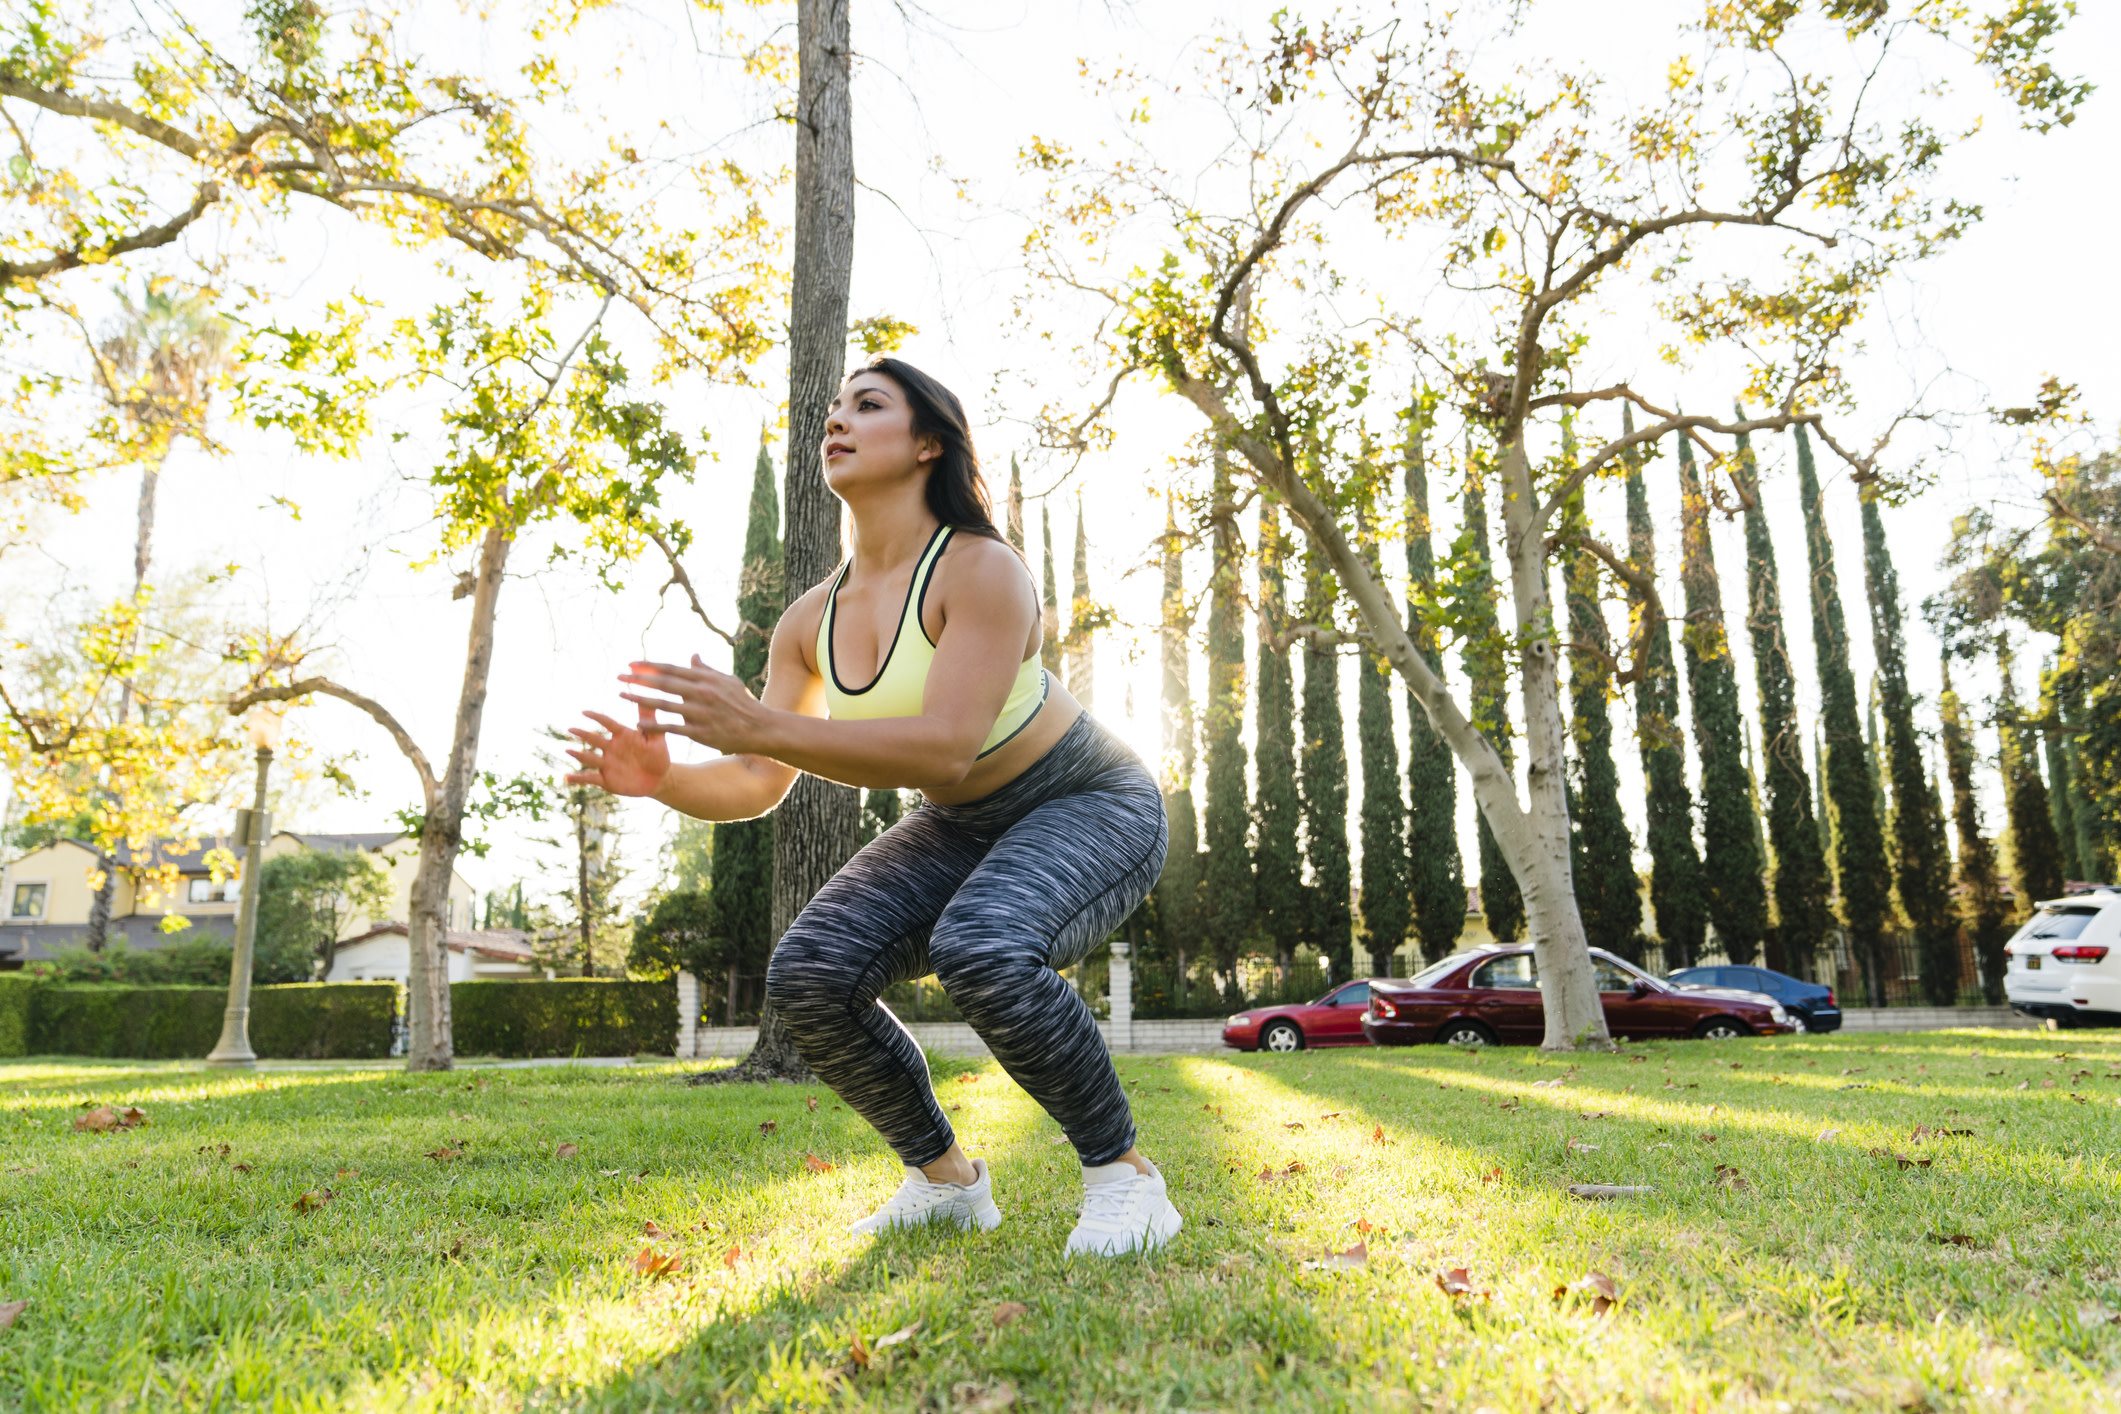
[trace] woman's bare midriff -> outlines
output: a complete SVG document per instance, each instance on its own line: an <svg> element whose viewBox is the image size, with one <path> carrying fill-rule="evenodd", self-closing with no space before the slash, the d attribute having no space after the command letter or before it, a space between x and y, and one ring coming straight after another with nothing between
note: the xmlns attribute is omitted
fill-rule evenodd
<svg viewBox="0 0 2121 1414"><path fill-rule="evenodd" d="M990 755L976 762L970 772L953 788L923 791L924 796L941 805L961 805L983 798L1018 777L1055 744L1085 711L1055 676L1050 679L1047 698L1035 717L1013 738Z"/></svg>

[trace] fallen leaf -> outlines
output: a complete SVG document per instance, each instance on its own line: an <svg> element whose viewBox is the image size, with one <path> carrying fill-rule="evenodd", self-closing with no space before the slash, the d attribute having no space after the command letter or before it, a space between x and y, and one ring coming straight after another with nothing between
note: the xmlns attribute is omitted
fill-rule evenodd
<svg viewBox="0 0 2121 1414"><path fill-rule="evenodd" d="M1699 1136L1701 1142L1712 1144L1718 1142L1718 1136L1711 1133L1701 1133Z"/></svg>
<svg viewBox="0 0 2121 1414"><path fill-rule="evenodd" d="M1934 1161L1932 1157L1928 1156L1913 1157L1895 1153L1894 1158L1902 1170L1912 1167L1927 1168L1931 1167Z"/></svg>
<svg viewBox="0 0 2121 1414"><path fill-rule="evenodd" d="M1371 1138L1371 1142L1379 1145L1383 1145L1389 1142L1380 1123L1374 1129Z"/></svg>
<svg viewBox="0 0 2121 1414"><path fill-rule="evenodd" d="M1592 1111L1588 1112L1580 1112L1580 1118L1587 1120L1597 1120L1612 1117L1612 1112L1602 1111Z"/></svg>
<svg viewBox="0 0 2121 1414"><path fill-rule="evenodd" d="M1556 1305L1565 1300L1572 1291L1591 1297L1593 1315L1602 1316L1619 1303L1616 1284L1608 1274L1594 1270L1588 1272L1575 1283L1555 1286L1552 1296Z"/></svg>
<svg viewBox="0 0 2121 1414"><path fill-rule="evenodd" d="M97 1133L107 1132L120 1126L115 1112L109 1106L100 1106L76 1117L71 1127L76 1131L83 1131Z"/></svg>
<svg viewBox="0 0 2121 1414"><path fill-rule="evenodd" d="M556 1148L554 1154L555 1159L566 1160L574 1158L579 1152L578 1144L570 1142L562 1142Z"/></svg>
<svg viewBox="0 0 2121 1414"><path fill-rule="evenodd" d="M1559 1087L1566 1082L1567 1077L1563 1076L1531 1083L1531 1088L1546 1088Z"/></svg>
<svg viewBox="0 0 2121 1414"><path fill-rule="evenodd" d="M2018 1091L2026 1091L2029 1087L2029 1081L2022 1081L2012 1088Z"/></svg>
<svg viewBox="0 0 2121 1414"><path fill-rule="evenodd" d="M1204 1103L1201 1108L1207 1112L1212 1112L1218 1115L1222 1114L1222 1108L1211 1103Z"/></svg>
<svg viewBox="0 0 2121 1414"><path fill-rule="evenodd" d="M871 1353L858 1331L850 1339L849 1364L856 1367L866 1369L870 1363Z"/></svg>
<svg viewBox="0 0 2121 1414"><path fill-rule="evenodd" d="M1480 1175L1481 1184L1500 1183L1503 1179L1503 1170L1499 1165Z"/></svg>
<svg viewBox="0 0 2121 1414"><path fill-rule="evenodd" d="M461 1258L465 1249L464 1241L461 1237L456 1239L448 1249L439 1254L439 1260L453 1260Z"/></svg>
<svg viewBox="0 0 2121 1414"><path fill-rule="evenodd" d="M1647 1146L1648 1150L1652 1151L1664 1149L1671 1149L1676 1148L1675 1144L1668 1142L1660 1142Z"/></svg>
<svg viewBox="0 0 2121 1414"><path fill-rule="evenodd" d="M1303 1261L1300 1265L1304 1270L1339 1270L1363 1268L1367 1265L1368 1257L1367 1242L1359 1242L1342 1252L1332 1252L1324 1259Z"/></svg>
<svg viewBox="0 0 2121 1414"><path fill-rule="evenodd" d="M359 1175L359 1170L347 1167L340 1167L335 1172L335 1177L342 1179Z"/></svg>
<svg viewBox="0 0 2121 1414"><path fill-rule="evenodd" d="M623 1171L615 1168L613 1169L601 1169L597 1171L601 1176L617 1176Z"/></svg>
<svg viewBox="0 0 2121 1414"><path fill-rule="evenodd" d="M1434 1279L1439 1290L1455 1301L1460 1298L1488 1299L1490 1292L1484 1289L1476 1289L1467 1268L1459 1267L1437 1273Z"/></svg>
<svg viewBox="0 0 2121 1414"><path fill-rule="evenodd" d="M1951 1245L1976 1248L1979 1244L1977 1239L1964 1233L1940 1234L1932 1233L1927 1235L1930 1242L1942 1245Z"/></svg>
<svg viewBox="0 0 2121 1414"><path fill-rule="evenodd" d="M439 1163L454 1160L462 1156L462 1150L445 1146L436 1150L426 1152L424 1156Z"/></svg>
<svg viewBox="0 0 2121 1414"><path fill-rule="evenodd" d="M1378 1226L1372 1223L1365 1217L1359 1217L1347 1226L1354 1226L1358 1232L1366 1235L1371 1232L1378 1230Z"/></svg>
<svg viewBox="0 0 2121 1414"><path fill-rule="evenodd" d="M1299 1121L1284 1122L1283 1127L1288 1130L1295 1131L1300 1131L1305 1129L1304 1123Z"/></svg>
<svg viewBox="0 0 2121 1414"><path fill-rule="evenodd" d="M1336 1118L1347 1112L1344 1111L1325 1112L1318 1117L1322 1120L1328 1120Z"/></svg>
<svg viewBox="0 0 2121 1414"><path fill-rule="evenodd" d="M1265 1165L1256 1177L1261 1182L1271 1184L1285 1181L1305 1171L1306 1166L1301 1160L1292 1160L1284 1168L1277 1170L1270 1165Z"/></svg>
<svg viewBox="0 0 2121 1414"><path fill-rule="evenodd" d="M127 1107L117 1111L119 1127L128 1128L148 1124L148 1117L145 1111L137 1107Z"/></svg>
<svg viewBox="0 0 2121 1414"><path fill-rule="evenodd" d="M910 1340L921 1330L924 1322L918 1321L877 1339L873 1347L873 1351L880 1351Z"/></svg>
<svg viewBox="0 0 2121 1414"><path fill-rule="evenodd" d="M1736 1166L1719 1164L1715 1166L1715 1181L1718 1186L1737 1191L1747 1191L1751 1186Z"/></svg>
<svg viewBox="0 0 2121 1414"><path fill-rule="evenodd" d="M1847 1076L1861 1073L1867 1068L1863 1067L1855 1067L1851 1068L1845 1068L1840 1071L1840 1075Z"/></svg>
<svg viewBox="0 0 2121 1414"><path fill-rule="evenodd" d="M1013 1301L1006 1301L997 1306L992 1314L991 1323L996 1328L1004 1327L1028 1313L1030 1308L1024 1303Z"/></svg>
<svg viewBox="0 0 2121 1414"><path fill-rule="evenodd" d="M217 1146L211 1145L202 1145L195 1152L212 1157L228 1158L232 1148L226 1143L222 1143Z"/></svg>
<svg viewBox="0 0 2121 1414"><path fill-rule="evenodd" d="M738 1246L732 1245L723 1254L722 1261L725 1268L734 1269L742 1255L742 1249Z"/></svg>
<svg viewBox="0 0 2121 1414"><path fill-rule="evenodd" d="M683 1260L679 1257L662 1252L652 1247L643 1247L631 1262L637 1273L651 1278L675 1275L683 1269Z"/></svg>
<svg viewBox="0 0 2121 1414"><path fill-rule="evenodd" d="M1655 1191L1653 1186L1639 1185L1577 1184L1568 1186L1565 1191L1574 1197L1585 1200L1596 1201L1647 1195Z"/></svg>
<svg viewBox="0 0 2121 1414"><path fill-rule="evenodd" d="M2004 1075L2007 1072L2000 1070L1983 1072L1985 1076L1995 1077Z"/></svg>
<svg viewBox="0 0 2121 1414"><path fill-rule="evenodd" d="M0 1331L11 1327L30 1303L27 1299L4 1302L0 1302Z"/></svg>
<svg viewBox="0 0 2121 1414"><path fill-rule="evenodd" d="M1514 1096L1498 1104L1497 1108L1504 1111L1517 1110L1522 1107L1520 1098Z"/></svg>
<svg viewBox="0 0 2121 1414"><path fill-rule="evenodd" d="M254 1166L248 1162L239 1162L232 1165L231 1169L234 1173L246 1175L253 1172Z"/></svg>
<svg viewBox="0 0 2121 1414"><path fill-rule="evenodd" d="M778 1127L776 1120L761 1121L758 1126L759 1132L763 1135L770 1135L776 1132Z"/></svg>
<svg viewBox="0 0 2121 1414"><path fill-rule="evenodd" d="M818 1099L814 1096L806 1096L806 1104L808 1111L815 1112L818 1107Z"/></svg>
<svg viewBox="0 0 2121 1414"><path fill-rule="evenodd" d="M1599 1149L1598 1145L1589 1144L1571 1137L1566 1142L1566 1151L1571 1152L1595 1152Z"/></svg>
<svg viewBox="0 0 2121 1414"><path fill-rule="evenodd" d="M2056 1082L2053 1077L2044 1077L2041 1082L2041 1088L2046 1089L2056 1088Z"/></svg>
<svg viewBox="0 0 2121 1414"><path fill-rule="evenodd" d="M321 1190L305 1190L292 1203L292 1209L297 1215L307 1214L320 1208L332 1200L335 1195L330 1189Z"/></svg>
<svg viewBox="0 0 2121 1414"><path fill-rule="evenodd" d="M820 1158L814 1154L806 1153L804 1157L805 1168L814 1173L824 1173L833 1171L835 1166L831 1163Z"/></svg>
<svg viewBox="0 0 2121 1414"><path fill-rule="evenodd" d="M1717 1112L1720 1107L1712 1103L1707 1110L1707 1115L1712 1116Z"/></svg>
<svg viewBox="0 0 2121 1414"><path fill-rule="evenodd" d="M957 1083L962 1084L972 1084L976 1083L981 1079L980 1075L976 1073L969 1073L958 1076Z"/></svg>
<svg viewBox="0 0 2121 1414"><path fill-rule="evenodd" d="M1828 1142L1838 1137L1840 1130L1836 1129L1823 1129L1818 1135L1815 1142Z"/></svg>

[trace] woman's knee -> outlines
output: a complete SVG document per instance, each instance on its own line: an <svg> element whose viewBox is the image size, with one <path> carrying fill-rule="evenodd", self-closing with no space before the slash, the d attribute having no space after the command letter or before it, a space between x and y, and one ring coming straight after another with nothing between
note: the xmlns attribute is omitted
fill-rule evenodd
<svg viewBox="0 0 2121 1414"><path fill-rule="evenodd" d="M850 989L846 968L834 965L833 949L821 945L824 941L803 929L800 917L786 932L769 959L765 985L766 996L776 1011L786 1018L799 1018L845 1007Z"/></svg>

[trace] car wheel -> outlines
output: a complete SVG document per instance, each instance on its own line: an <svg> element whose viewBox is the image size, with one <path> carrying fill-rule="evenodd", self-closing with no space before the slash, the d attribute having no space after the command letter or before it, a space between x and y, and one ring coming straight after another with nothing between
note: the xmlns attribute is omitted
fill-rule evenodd
<svg viewBox="0 0 2121 1414"><path fill-rule="evenodd" d="M1448 1022L1440 1032L1438 1039L1441 1044L1456 1046L1487 1046L1496 1044L1496 1038L1490 1030L1479 1022L1468 1020Z"/></svg>
<svg viewBox="0 0 2121 1414"><path fill-rule="evenodd" d="M1262 1032L1260 1042L1261 1049L1276 1052L1291 1052L1304 1048L1304 1040L1300 1031L1294 1024L1286 1021L1276 1021L1268 1025Z"/></svg>
<svg viewBox="0 0 2121 1414"><path fill-rule="evenodd" d="M1699 1026L1694 1033L1697 1038L1720 1040L1731 1039L1751 1035L1750 1030L1741 1024L1728 1018L1711 1018Z"/></svg>

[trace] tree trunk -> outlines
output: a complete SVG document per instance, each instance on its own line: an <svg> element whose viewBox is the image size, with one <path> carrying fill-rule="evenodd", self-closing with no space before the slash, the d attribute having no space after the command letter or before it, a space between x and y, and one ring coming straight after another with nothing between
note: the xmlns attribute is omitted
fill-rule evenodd
<svg viewBox="0 0 2121 1414"><path fill-rule="evenodd" d="M410 893L407 1070L451 1070L453 1051L446 944L446 911L455 858L461 845L461 821L475 773L478 744L494 647L497 598L512 540L505 526L489 525L481 543L463 683L447 762L434 808L428 810L422 831L419 864Z"/></svg>
<svg viewBox="0 0 2121 1414"><path fill-rule="evenodd" d="M132 602L137 610L150 563L160 464L159 460L143 467L136 516L135 577ZM116 880L117 861L108 855L98 855L102 881L92 900L85 943L90 952L100 953L106 945ZM134 697L134 684L129 676L121 681L116 723L122 728L129 719ZM137 624L133 636L133 647L136 654L141 644Z"/></svg>
<svg viewBox="0 0 2121 1414"><path fill-rule="evenodd" d="M593 977L592 935L587 828L588 801L586 791L578 791L575 825L577 848L577 880L582 977Z"/></svg>
<svg viewBox="0 0 2121 1414"><path fill-rule="evenodd" d="M796 209L789 351L789 452L785 474L783 559L786 601L791 602L835 569L841 557L840 505L823 480L820 453L827 408L844 371L855 208L850 96L851 46L848 0L798 0L799 101L796 128ZM774 815L773 935L776 943L804 904L853 854L860 827L859 793L853 789L803 773ZM768 998L762 1000L758 1036L750 1055L732 1071L703 1072L700 1078L812 1079Z"/></svg>

